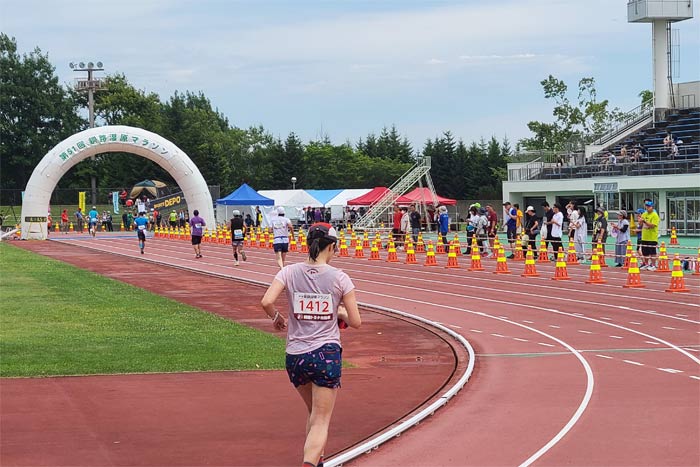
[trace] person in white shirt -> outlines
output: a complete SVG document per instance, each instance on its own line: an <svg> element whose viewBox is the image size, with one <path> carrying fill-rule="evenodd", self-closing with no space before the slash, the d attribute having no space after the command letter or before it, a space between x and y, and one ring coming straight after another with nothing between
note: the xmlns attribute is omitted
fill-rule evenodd
<svg viewBox="0 0 700 467"><path fill-rule="evenodd" d="M273 232L273 248L276 255L276 259L278 266L282 269L288 252L290 239L294 240L294 229L291 220L285 217L285 211L283 207L277 207L278 217L271 220L271 225Z"/></svg>
<svg viewBox="0 0 700 467"><path fill-rule="evenodd" d="M562 244L561 239L562 235L563 215L561 205L558 203L554 203L553 208L554 214L551 221L547 222L551 233L551 242L554 254L554 260L556 260L556 256L560 248L562 248Z"/></svg>

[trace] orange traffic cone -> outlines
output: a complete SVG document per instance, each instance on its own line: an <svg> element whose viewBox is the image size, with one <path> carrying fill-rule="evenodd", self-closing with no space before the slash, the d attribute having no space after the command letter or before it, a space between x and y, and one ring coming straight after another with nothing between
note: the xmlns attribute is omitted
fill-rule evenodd
<svg viewBox="0 0 700 467"><path fill-rule="evenodd" d="M347 241L346 239L342 239L344 240L340 243L339 256L342 257L349 257Z"/></svg>
<svg viewBox="0 0 700 467"><path fill-rule="evenodd" d="M661 242L661 246L659 248L659 255L657 264L657 268L655 272L671 272L671 269L669 268L669 264L665 242Z"/></svg>
<svg viewBox="0 0 700 467"><path fill-rule="evenodd" d="M625 288L643 288L646 286L641 283L641 277L637 259L636 255L633 254L630 259L630 263L628 271L627 283L622 286Z"/></svg>
<svg viewBox="0 0 700 467"><path fill-rule="evenodd" d="M294 239L290 239L289 247L289 251L292 252L297 252L297 243L296 239L292 238Z"/></svg>
<svg viewBox="0 0 700 467"><path fill-rule="evenodd" d="M514 250L514 256L513 260L518 261L523 261L525 260L525 256L521 239L520 235L517 235L516 240L516 242Z"/></svg>
<svg viewBox="0 0 700 467"><path fill-rule="evenodd" d="M540 245L538 252L538 256L537 260L540 261L549 261L546 242L545 240L541 240Z"/></svg>
<svg viewBox="0 0 700 467"><path fill-rule="evenodd" d="M670 244L673 245L679 245L677 237L676 227L672 227L670 239Z"/></svg>
<svg viewBox="0 0 700 467"><path fill-rule="evenodd" d="M471 264L468 270L471 271L484 271L481 261L481 255L477 243L476 236L472 237L471 254Z"/></svg>
<svg viewBox="0 0 700 467"><path fill-rule="evenodd" d="M363 247L361 242L357 242L355 249L355 252L354 257L357 258L364 258L364 252Z"/></svg>
<svg viewBox="0 0 700 467"><path fill-rule="evenodd" d="M457 255L455 251L455 247L454 243L451 243L449 247L448 259L447 263L446 268L459 268L458 262L457 259Z"/></svg>
<svg viewBox="0 0 700 467"><path fill-rule="evenodd" d="M412 243L408 243L407 247L406 252L405 264L417 264L416 258L415 255L414 247Z"/></svg>
<svg viewBox="0 0 700 467"><path fill-rule="evenodd" d="M682 292L686 293L691 291L685 286L683 270L682 272L680 259L678 254L675 254L673 262L673 267L670 287L664 291L669 292Z"/></svg>
<svg viewBox="0 0 700 467"><path fill-rule="evenodd" d="M698 249L698 255L695 261L695 265L693 275L700 275L700 249Z"/></svg>
<svg viewBox="0 0 700 467"><path fill-rule="evenodd" d="M599 263L599 259L597 253L593 253L591 263L589 275L589 279L585 281L588 284L603 284L607 282L607 281L603 279L602 274L601 268Z"/></svg>
<svg viewBox="0 0 700 467"><path fill-rule="evenodd" d="M570 280L567 269L565 260L564 259L564 253L562 248L560 246L557 256L556 264L555 269L555 276L550 279L554 280Z"/></svg>
<svg viewBox="0 0 700 467"><path fill-rule="evenodd" d="M492 250L491 256L489 256L489 259L492 259L497 260L499 256L498 252L499 252L501 246L499 240L498 236L494 237L494 242Z"/></svg>
<svg viewBox="0 0 700 467"><path fill-rule="evenodd" d="M419 233L416 245L416 250L415 248L416 253L425 253L425 244L421 233Z"/></svg>
<svg viewBox="0 0 700 467"><path fill-rule="evenodd" d="M508 268L504 250L501 246L498 251L497 263L496 264L496 270L492 272L495 274L511 274L511 272Z"/></svg>
<svg viewBox="0 0 700 467"><path fill-rule="evenodd" d="M364 248L370 248L369 236L367 231L365 231L363 235L362 246Z"/></svg>
<svg viewBox="0 0 700 467"><path fill-rule="evenodd" d="M569 241L566 261L567 265L579 265L579 261L578 260L577 255L573 241Z"/></svg>
<svg viewBox="0 0 700 467"><path fill-rule="evenodd" d="M523 277L537 277L541 275L536 271L534 256L531 248L528 245L528 249L526 255L525 265L525 269L523 274L520 275Z"/></svg>
<svg viewBox="0 0 700 467"><path fill-rule="evenodd" d="M631 241L628 241L627 244L625 258L624 263L622 267L623 270L628 270L633 251Z"/></svg>
<svg viewBox="0 0 700 467"><path fill-rule="evenodd" d="M369 260L380 260L379 251L379 249L376 242L375 242L371 248L370 253Z"/></svg>
<svg viewBox="0 0 700 467"><path fill-rule="evenodd" d="M455 254L458 256L462 256L461 246L460 243L459 239L458 234L455 234L454 238L452 242L455 248Z"/></svg>
<svg viewBox="0 0 700 467"><path fill-rule="evenodd" d="M356 234L354 231L350 233L352 234L351 235L350 248L356 248L357 244L357 239Z"/></svg>
<svg viewBox="0 0 700 467"><path fill-rule="evenodd" d="M596 249L599 261L599 264L601 268L605 268L609 267L606 262L605 257L605 253L604 255L602 244L599 242Z"/></svg>
<svg viewBox="0 0 700 467"><path fill-rule="evenodd" d="M393 241L390 241L389 244L388 251L388 255L386 261L389 262L398 262L397 252Z"/></svg>
<svg viewBox="0 0 700 467"><path fill-rule="evenodd" d="M436 253L439 254L446 254L444 241L442 236L439 232L438 235Z"/></svg>
<svg viewBox="0 0 700 467"><path fill-rule="evenodd" d="M435 256L434 247L432 241L429 241L428 243L425 262L423 266L437 266L436 258Z"/></svg>

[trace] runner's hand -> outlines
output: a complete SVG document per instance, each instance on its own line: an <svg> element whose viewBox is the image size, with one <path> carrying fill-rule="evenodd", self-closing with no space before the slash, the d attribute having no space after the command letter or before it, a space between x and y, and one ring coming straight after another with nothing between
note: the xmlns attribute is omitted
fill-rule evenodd
<svg viewBox="0 0 700 467"><path fill-rule="evenodd" d="M282 330L286 329L287 326L285 317L280 314L279 314L273 323L274 327L278 330Z"/></svg>

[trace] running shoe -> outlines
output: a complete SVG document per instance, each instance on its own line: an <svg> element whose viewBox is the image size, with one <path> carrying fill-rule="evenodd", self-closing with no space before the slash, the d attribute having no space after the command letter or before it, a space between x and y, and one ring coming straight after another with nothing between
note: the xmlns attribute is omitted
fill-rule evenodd
<svg viewBox="0 0 700 467"><path fill-rule="evenodd" d="M639 269L641 270L645 270L649 269L649 266L645 264L646 265L642 265Z"/></svg>
<svg viewBox="0 0 700 467"><path fill-rule="evenodd" d="M649 271L656 271L657 267L656 269L656 266L650 266L646 269Z"/></svg>
<svg viewBox="0 0 700 467"><path fill-rule="evenodd" d="M242 250L241 254L243 261L247 261L247 257L245 252L243 251Z"/></svg>
<svg viewBox="0 0 700 467"><path fill-rule="evenodd" d="M239 261L234 261L234 266L239 266Z"/></svg>
<svg viewBox="0 0 700 467"><path fill-rule="evenodd" d="M144 250L142 248L140 251L142 255L144 254Z"/></svg>

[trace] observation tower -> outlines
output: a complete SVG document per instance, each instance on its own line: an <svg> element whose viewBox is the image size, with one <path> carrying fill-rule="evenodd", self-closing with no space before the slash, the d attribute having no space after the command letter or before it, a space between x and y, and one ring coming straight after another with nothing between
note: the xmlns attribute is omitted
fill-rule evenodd
<svg viewBox="0 0 700 467"><path fill-rule="evenodd" d="M652 23L653 68L654 76L653 84L655 101L654 106L657 115L664 115L667 109L676 107L673 93L671 41L671 23L691 19L693 15L693 9L692 0L628 0L628 23Z"/></svg>

